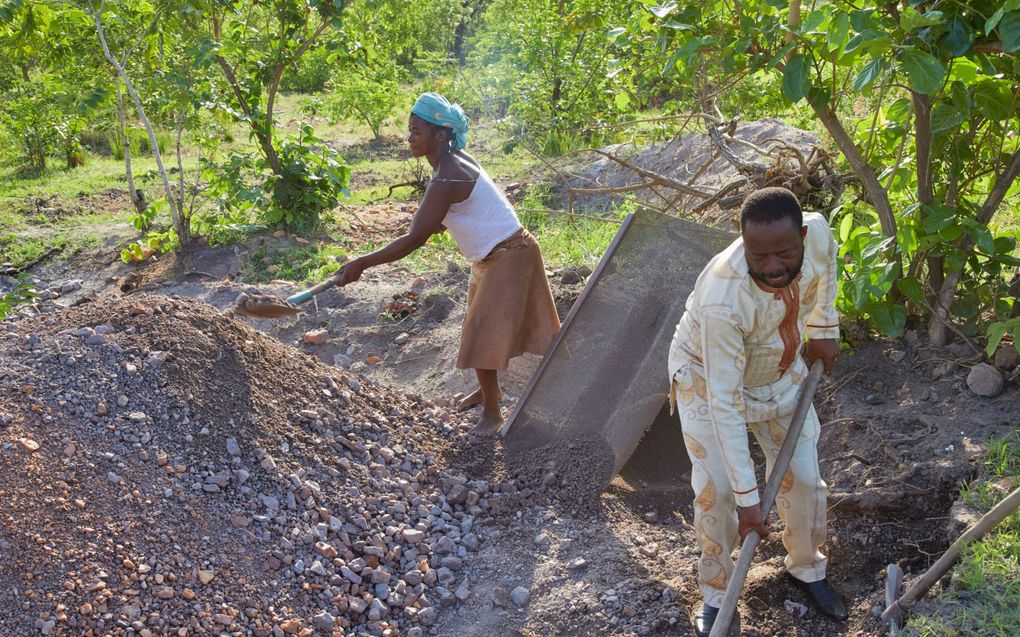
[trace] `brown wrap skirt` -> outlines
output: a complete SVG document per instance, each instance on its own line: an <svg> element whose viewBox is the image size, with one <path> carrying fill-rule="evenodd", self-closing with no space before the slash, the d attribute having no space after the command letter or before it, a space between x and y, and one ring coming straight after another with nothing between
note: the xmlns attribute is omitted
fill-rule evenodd
<svg viewBox="0 0 1020 637"><path fill-rule="evenodd" d="M509 360L526 352L543 356L561 326L547 279L543 258L538 243L526 229L518 234L498 244L483 260L472 264L461 342L456 367L495 370L505 370Z"/></svg>

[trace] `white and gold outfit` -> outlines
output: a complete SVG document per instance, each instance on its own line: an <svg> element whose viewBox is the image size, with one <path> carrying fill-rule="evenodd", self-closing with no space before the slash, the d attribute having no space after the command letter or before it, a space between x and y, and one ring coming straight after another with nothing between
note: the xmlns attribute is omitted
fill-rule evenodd
<svg viewBox="0 0 1020 637"><path fill-rule="evenodd" d="M798 352L805 336L809 339L838 339L838 317L833 303L836 295L836 247L826 220L817 213L804 213L804 257L802 271L790 285L775 290L759 284L750 277L742 239L738 239L711 260L697 280L675 332L669 354L671 401L677 409L691 462L696 531L702 552L699 563L699 586L707 604L719 608L733 565L731 553L739 542L736 506L754 506L760 500L746 434L750 429L765 453L768 474L783 442L807 368ZM810 583L825 578L826 558L819 550L826 537L826 485L820 477L817 455L819 421L812 406L775 503L785 524L783 541L788 553L784 564L792 576Z"/></svg>

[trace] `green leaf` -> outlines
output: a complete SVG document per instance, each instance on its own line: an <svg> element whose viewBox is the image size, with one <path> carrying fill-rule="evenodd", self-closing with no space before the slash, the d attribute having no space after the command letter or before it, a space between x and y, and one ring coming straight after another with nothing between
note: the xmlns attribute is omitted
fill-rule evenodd
<svg viewBox="0 0 1020 637"><path fill-rule="evenodd" d="M1004 16L998 26L998 31L1003 44L1003 51L1006 53L1011 53L1020 49L1020 11L1011 11Z"/></svg>
<svg viewBox="0 0 1020 637"><path fill-rule="evenodd" d="M797 29L797 32L801 34L808 34L816 31L829 15L830 9L824 6L822 8L809 12Z"/></svg>
<svg viewBox="0 0 1020 637"><path fill-rule="evenodd" d="M610 42L614 41L621 35L625 34L628 30L624 27L618 27L612 29L608 31L607 36Z"/></svg>
<svg viewBox="0 0 1020 637"><path fill-rule="evenodd" d="M975 236L976 244L979 249L986 254L991 255L995 255L995 242L993 236L987 227L983 226L979 226L973 229L972 235Z"/></svg>
<svg viewBox="0 0 1020 637"><path fill-rule="evenodd" d="M912 104L910 100L906 98L899 98L890 105L886 111L886 118L889 120L899 122L905 122L912 111Z"/></svg>
<svg viewBox="0 0 1020 637"><path fill-rule="evenodd" d="M847 40L849 28L849 16L844 13L838 13L831 22L826 33L827 42L829 51L839 51Z"/></svg>
<svg viewBox="0 0 1020 637"><path fill-rule="evenodd" d="M841 243L847 241L850 235L850 232L853 226L853 213L847 213L841 220L839 226L839 240Z"/></svg>
<svg viewBox="0 0 1020 637"><path fill-rule="evenodd" d="M981 70L979 66L971 60L964 58L958 58L952 61L949 76L949 81L960 81L968 85L974 83Z"/></svg>
<svg viewBox="0 0 1020 637"><path fill-rule="evenodd" d="M1007 325L1011 321L998 321L989 324L986 334L987 343L985 352L988 357L993 357L1006 331Z"/></svg>
<svg viewBox="0 0 1020 637"><path fill-rule="evenodd" d="M994 252L1000 255L1005 254L1009 254L1016 248L1017 242L1015 238L1000 236L995 238L994 243Z"/></svg>
<svg viewBox="0 0 1020 637"><path fill-rule="evenodd" d="M987 20L984 28L985 34L990 34L1005 14L1006 10L1005 4L994 13Z"/></svg>
<svg viewBox="0 0 1020 637"><path fill-rule="evenodd" d="M948 27L947 32L942 41L942 49L945 55L949 57L958 57L963 55L970 49L972 40L972 34L969 26L965 20L958 16L954 16Z"/></svg>
<svg viewBox="0 0 1020 637"><path fill-rule="evenodd" d="M629 105L631 100L627 92L621 91L615 95L614 99L614 103L617 109L621 111L625 111Z"/></svg>
<svg viewBox="0 0 1020 637"><path fill-rule="evenodd" d="M908 8L900 14L900 19L899 24L901 29L908 32L920 28L937 25L943 23L943 14L939 11L930 11L923 14L912 8Z"/></svg>
<svg viewBox="0 0 1020 637"><path fill-rule="evenodd" d="M810 60L803 55L798 54L788 62L783 75L783 94L792 102L796 102L803 98L811 87L811 80L810 75L811 67Z"/></svg>
<svg viewBox="0 0 1020 637"><path fill-rule="evenodd" d="M831 92L828 88L822 87L812 86L808 92L807 97L808 102L814 109L823 109L827 107L831 97Z"/></svg>
<svg viewBox="0 0 1020 637"><path fill-rule="evenodd" d="M867 88L879 77L880 77L884 67L884 62L883 58L874 58L866 64L854 80L854 90L859 93L864 91Z"/></svg>
<svg viewBox="0 0 1020 637"><path fill-rule="evenodd" d="M924 302L924 293L921 285L916 278L907 276L902 278L897 281L897 287L902 294L909 299L917 303Z"/></svg>
<svg viewBox="0 0 1020 637"><path fill-rule="evenodd" d="M945 72L943 66L938 60L928 53L915 48L908 48L903 51L902 63L910 80L910 88L916 92L934 96L940 89Z"/></svg>
<svg viewBox="0 0 1020 637"><path fill-rule="evenodd" d="M662 3L661 5L650 7L650 11L658 18L664 18L673 12L677 7L677 2L672 0Z"/></svg>
<svg viewBox="0 0 1020 637"><path fill-rule="evenodd" d="M876 325L883 334L889 337L899 337L903 332L906 321L906 308L901 304L893 304L885 301L873 303L869 309L869 313Z"/></svg>
<svg viewBox="0 0 1020 637"><path fill-rule="evenodd" d="M977 83L974 87L974 101L979 111L988 119L994 121L1000 121L1009 118L1011 113L1012 96L1011 83L1006 80L985 79Z"/></svg>
<svg viewBox="0 0 1020 637"><path fill-rule="evenodd" d="M945 103L938 103L932 111L931 118L931 126L932 132L936 135L940 135L956 129L967 120L968 111L962 111L951 104Z"/></svg>

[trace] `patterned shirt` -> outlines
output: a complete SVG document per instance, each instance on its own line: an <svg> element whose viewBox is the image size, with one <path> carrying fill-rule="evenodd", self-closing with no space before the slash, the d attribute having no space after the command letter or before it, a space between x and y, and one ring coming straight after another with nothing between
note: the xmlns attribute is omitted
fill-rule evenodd
<svg viewBox="0 0 1020 637"><path fill-rule="evenodd" d="M669 353L669 372L671 381L682 366L689 365L705 380L712 417L734 492L739 496L757 491L747 441L746 422L790 415L793 405L768 405L768 399L778 393L778 386L800 381L804 374L804 365L798 354L804 336L810 339L835 339L839 337L838 316L833 305L837 291L836 272L837 249L826 220L819 213L804 213L804 224L808 230L804 242L805 254L801 273L789 286L779 289L762 288L750 277L742 240L738 239L711 260L699 277L686 303L685 312L677 326Z"/></svg>

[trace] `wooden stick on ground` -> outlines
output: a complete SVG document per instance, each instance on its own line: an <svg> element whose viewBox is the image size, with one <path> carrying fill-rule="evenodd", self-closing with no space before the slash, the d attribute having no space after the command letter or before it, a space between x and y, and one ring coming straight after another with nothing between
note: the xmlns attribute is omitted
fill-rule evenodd
<svg viewBox="0 0 1020 637"><path fill-rule="evenodd" d="M975 524L956 540L938 560L906 590L906 592L883 612L882 619L888 623L895 619L901 623L904 616L912 607L952 566L958 559L964 548L973 541L979 539L992 530L1004 519L1020 508L1020 488L1017 488L983 516Z"/></svg>
<svg viewBox="0 0 1020 637"><path fill-rule="evenodd" d="M783 478L791 460L806 417L823 370L823 362L819 359L814 362L804 383L783 444L777 456L771 473L762 494L761 505L762 517L766 519L772 508ZM751 530L744 538L739 556L727 586L722 604L709 637L722 637L728 634L739 596L754 555L755 549L761 538L757 531Z"/></svg>

